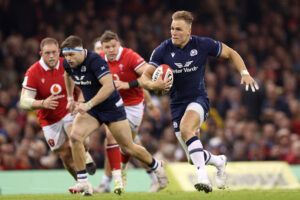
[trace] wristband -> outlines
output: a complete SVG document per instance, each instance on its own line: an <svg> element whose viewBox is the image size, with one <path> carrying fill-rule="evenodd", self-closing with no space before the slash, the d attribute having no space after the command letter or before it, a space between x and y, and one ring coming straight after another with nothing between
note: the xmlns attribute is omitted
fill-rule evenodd
<svg viewBox="0 0 300 200"><path fill-rule="evenodd" d="M250 75L247 69L244 69L240 71L241 76L246 75Z"/></svg>
<svg viewBox="0 0 300 200"><path fill-rule="evenodd" d="M69 96L71 97L67 97L67 101L74 101L74 100L73 96Z"/></svg>
<svg viewBox="0 0 300 200"><path fill-rule="evenodd" d="M87 101L89 102L86 102L86 106L88 107L88 111L89 110L94 106L92 102L91 101Z"/></svg>
<svg viewBox="0 0 300 200"><path fill-rule="evenodd" d="M140 86L139 85L138 81L136 80L129 82L129 88L132 88Z"/></svg>

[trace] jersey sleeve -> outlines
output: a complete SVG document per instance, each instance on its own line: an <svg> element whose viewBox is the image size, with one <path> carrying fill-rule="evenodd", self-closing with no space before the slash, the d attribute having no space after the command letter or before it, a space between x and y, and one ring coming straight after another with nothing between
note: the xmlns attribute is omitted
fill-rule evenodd
<svg viewBox="0 0 300 200"><path fill-rule="evenodd" d="M29 69L25 74L24 79L22 85L22 87L31 91L37 91L38 84L37 83L37 76L33 75L35 74L32 69Z"/></svg>
<svg viewBox="0 0 300 200"><path fill-rule="evenodd" d="M95 58L91 64L91 69L94 73L98 80L99 80L105 75L109 73L110 73L108 66L105 60L103 60L100 56L96 58Z"/></svg>
<svg viewBox="0 0 300 200"><path fill-rule="evenodd" d="M211 56L217 57L220 56L220 55L222 51L222 43L219 41L214 40L210 38L205 38L203 39L204 41L205 49L209 50L208 51L208 55Z"/></svg>
<svg viewBox="0 0 300 200"><path fill-rule="evenodd" d="M162 64L164 64L163 61L163 48L161 44L160 46L159 46L155 49L153 51L150 58L149 64L154 65L156 67L157 67Z"/></svg>
<svg viewBox="0 0 300 200"><path fill-rule="evenodd" d="M135 71L141 66L145 63L144 57L143 59L138 53L137 53L133 51L130 54L130 67Z"/></svg>

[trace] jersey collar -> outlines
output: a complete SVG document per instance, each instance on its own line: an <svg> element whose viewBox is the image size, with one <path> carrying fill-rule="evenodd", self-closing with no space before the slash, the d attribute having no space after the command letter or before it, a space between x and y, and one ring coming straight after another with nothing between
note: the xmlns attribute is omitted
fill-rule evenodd
<svg viewBox="0 0 300 200"><path fill-rule="evenodd" d="M118 53L114 61L119 61L123 50L123 48L121 45L118 50ZM105 54L105 61L108 62L107 56Z"/></svg>
<svg viewBox="0 0 300 200"><path fill-rule="evenodd" d="M39 61L39 63L45 71L51 70L51 67L50 69L44 61L42 57L41 57ZM59 68L60 60L58 60L58 62L56 66L55 67L56 70L60 69Z"/></svg>

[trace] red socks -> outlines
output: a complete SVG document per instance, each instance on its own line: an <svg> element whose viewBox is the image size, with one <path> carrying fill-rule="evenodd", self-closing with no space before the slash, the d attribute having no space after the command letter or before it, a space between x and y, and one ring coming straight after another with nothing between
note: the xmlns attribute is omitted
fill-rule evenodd
<svg viewBox="0 0 300 200"><path fill-rule="evenodd" d="M109 163L111 168L111 170L117 170L121 169L121 156L120 149L118 144L109 144L111 145L107 145L106 150L108 158Z"/></svg>

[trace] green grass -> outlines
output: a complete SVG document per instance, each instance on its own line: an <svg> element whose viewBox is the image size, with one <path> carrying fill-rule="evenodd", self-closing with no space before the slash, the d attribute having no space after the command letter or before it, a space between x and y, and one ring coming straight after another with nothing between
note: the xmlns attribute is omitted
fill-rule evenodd
<svg viewBox="0 0 300 200"><path fill-rule="evenodd" d="M196 199L203 200L300 200L300 190L243 190L237 191L225 190L223 191L215 191L209 194L202 193L196 192L174 192L166 191L158 193L126 193L121 196L118 196L114 194L95 194L89 197L84 197L78 194L77 195L65 194L56 194L26 195L10 195L0 196L0 200L84 200L82 199L91 200L192 200Z"/></svg>

